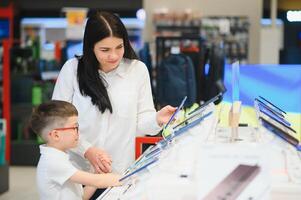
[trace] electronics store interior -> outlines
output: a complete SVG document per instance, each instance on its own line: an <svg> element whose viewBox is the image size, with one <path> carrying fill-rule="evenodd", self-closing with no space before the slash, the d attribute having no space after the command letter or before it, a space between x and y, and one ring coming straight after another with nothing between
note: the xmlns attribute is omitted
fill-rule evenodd
<svg viewBox="0 0 301 200"><path fill-rule="evenodd" d="M65 1L53 0L33 1L13 0L0 0L0 200L34 199L61 200L93 199L98 200L265 200L301 200L301 0L134 0L129 1L115 0Z"/></svg>

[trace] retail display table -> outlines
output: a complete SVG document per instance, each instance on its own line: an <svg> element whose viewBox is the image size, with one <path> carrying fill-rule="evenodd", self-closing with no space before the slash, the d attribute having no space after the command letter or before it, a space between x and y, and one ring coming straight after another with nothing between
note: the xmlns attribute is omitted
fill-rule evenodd
<svg viewBox="0 0 301 200"><path fill-rule="evenodd" d="M108 188L97 200L103 200L120 199L124 200L128 199L161 200L171 199L175 200L194 199L211 199L212 195L218 195L222 196L229 195L238 199L280 199L293 200L301 198L301 154L293 147L265 129L259 127L255 128L251 127L238 127L238 136L234 142L231 133L232 129L218 126L216 115L212 114L193 127L161 146L159 152L145 160L140 161L142 169L124 180L121 187ZM215 110L214 106L211 105L204 111L203 115ZM154 162L144 167L145 162L147 165L152 158Z"/></svg>

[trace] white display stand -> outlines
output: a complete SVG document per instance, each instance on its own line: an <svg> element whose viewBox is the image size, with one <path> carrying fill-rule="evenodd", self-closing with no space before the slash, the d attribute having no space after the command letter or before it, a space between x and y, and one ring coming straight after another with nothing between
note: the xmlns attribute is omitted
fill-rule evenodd
<svg viewBox="0 0 301 200"><path fill-rule="evenodd" d="M197 125L178 137L174 138L160 154L157 162L151 165L124 182L123 186L111 188L107 189L97 200L109 200L114 199L127 200L125 199L164 200L170 199L177 200L184 200L202 199L232 171L240 164L253 165L259 166L260 170L256 176L244 189L236 199L298 199L301 195L301 163L300 154L293 148L280 140L263 128L238 127L239 137L235 142L231 141L231 128L223 128L217 127L217 117L212 114ZM216 110L213 104L206 108L203 114Z"/></svg>

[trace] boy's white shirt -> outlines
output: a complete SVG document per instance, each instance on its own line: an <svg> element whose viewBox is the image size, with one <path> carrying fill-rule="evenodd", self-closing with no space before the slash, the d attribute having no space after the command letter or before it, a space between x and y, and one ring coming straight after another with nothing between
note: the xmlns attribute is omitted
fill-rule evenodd
<svg viewBox="0 0 301 200"><path fill-rule="evenodd" d="M41 156L37 168L37 184L40 197L41 200L64 200L68 199L77 200L82 199L83 194L83 190L82 185L70 181L69 178L73 175L78 171L72 164L69 159L69 155L64 152L57 149L50 147L45 146L47 145L40 145L40 150Z"/></svg>

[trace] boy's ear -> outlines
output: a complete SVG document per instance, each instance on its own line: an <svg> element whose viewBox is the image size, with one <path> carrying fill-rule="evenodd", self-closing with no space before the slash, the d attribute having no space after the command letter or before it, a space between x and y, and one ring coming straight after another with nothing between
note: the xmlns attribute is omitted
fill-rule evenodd
<svg viewBox="0 0 301 200"><path fill-rule="evenodd" d="M53 130L49 132L49 137L53 140L58 140L59 139L59 135L57 130Z"/></svg>

